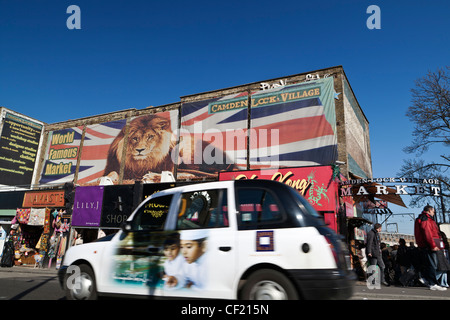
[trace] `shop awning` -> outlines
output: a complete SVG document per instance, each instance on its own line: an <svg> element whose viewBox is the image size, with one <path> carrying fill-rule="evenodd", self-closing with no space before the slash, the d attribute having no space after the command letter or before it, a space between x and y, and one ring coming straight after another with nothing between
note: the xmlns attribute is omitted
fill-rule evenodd
<svg viewBox="0 0 450 320"><path fill-rule="evenodd" d="M370 225L374 223L366 219L359 217L347 217L348 223L348 224L358 228L364 224L368 224Z"/></svg>

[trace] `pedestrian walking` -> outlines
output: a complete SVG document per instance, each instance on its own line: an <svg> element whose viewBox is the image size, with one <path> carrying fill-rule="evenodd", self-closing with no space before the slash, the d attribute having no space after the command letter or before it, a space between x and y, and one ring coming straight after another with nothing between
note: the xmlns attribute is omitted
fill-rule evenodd
<svg viewBox="0 0 450 320"><path fill-rule="evenodd" d="M450 270L449 248L449 244L448 239L445 233L441 231L440 230L440 234L443 241L444 247L444 248L439 251L438 254L438 267L437 278L440 286L444 287L449 288L449 285L447 279L448 273Z"/></svg>
<svg viewBox="0 0 450 320"><path fill-rule="evenodd" d="M439 285L438 279L438 275L440 275L440 271L438 271L438 259L437 252L444 248L443 240L442 240L438 226L434 219L435 214L435 210L432 206L428 205L424 207L424 208L421 214L415 220L414 232L417 244L422 255L427 259L423 259L425 264L422 270L422 275L430 289L443 291L448 289Z"/></svg>
<svg viewBox="0 0 450 320"><path fill-rule="evenodd" d="M368 261L371 266L379 266L380 283L387 286L389 285L385 280L385 265L383 261L379 233L381 230L381 224L376 223L373 228L373 229L368 232L367 237L366 253Z"/></svg>
<svg viewBox="0 0 450 320"><path fill-rule="evenodd" d="M410 258L409 249L406 245L406 243L405 239L401 238L399 240L399 245L397 251L396 260L396 264L398 268L398 273L399 271L398 278L399 282L403 285L407 284L406 280L408 272L408 269L412 268L411 267L411 262Z"/></svg>

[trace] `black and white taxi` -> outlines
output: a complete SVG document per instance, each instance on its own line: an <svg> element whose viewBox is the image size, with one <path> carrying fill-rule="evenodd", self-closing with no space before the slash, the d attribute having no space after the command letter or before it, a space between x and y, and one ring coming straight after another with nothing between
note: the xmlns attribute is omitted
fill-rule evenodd
<svg viewBox="0 0 450 320"><path fill-rule="evenodd" d="M266 180L237 180L194 184L161 191L147 198L134 212L119 232L112 237L70 248L66 253L60 273L61 282L68 299L94 299L101 295L140 295L187 298L246 299L250 300L269 299L346 299L352 296L355 277L349 266L346 247L336 234L326 226L318 214L304 198L292 188L282 183Z"/></svg>

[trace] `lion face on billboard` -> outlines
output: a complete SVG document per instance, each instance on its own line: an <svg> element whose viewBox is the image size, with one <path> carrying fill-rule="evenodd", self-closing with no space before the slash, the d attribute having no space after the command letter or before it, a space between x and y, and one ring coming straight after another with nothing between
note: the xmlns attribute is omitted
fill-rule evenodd
<svg viewBox="0 0 450 320"><path fill-rule="evenodd" d="M122 158L122 152L124 144L125 128L122 129L111 145L108 152L107 163L104 173L105 176L114 171L118 173L120 170L120 164L124 161L124 180L140 180L146 173L151 172L173 171L174 165L170 156L170 152L175 144L172 140L171 124L169 119L155 115L149 115L136 118L130 122L129 127L128 139L126 149L125 159Z"/></svg>

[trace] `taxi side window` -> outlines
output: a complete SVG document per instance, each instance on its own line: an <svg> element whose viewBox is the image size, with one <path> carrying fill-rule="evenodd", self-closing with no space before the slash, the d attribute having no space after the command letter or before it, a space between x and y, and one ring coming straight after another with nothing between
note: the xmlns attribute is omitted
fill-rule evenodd
<svg viewBox="0 0 450 320"><path fill-rule="evenodd" d="M170 204L172 199L172 195L166 195L168 196L163 196L152 199L139 209L134 218L132 224L132 229L137 231L138 230L164 230L164 224L168 215Z"/></svg>
<svg viewBox="0 0 450 320"><path fill-rule="evenodd" d="M252 229L260 227L264 228L282 222L285 218L281 205L276 197L271 191L264 189L260 189L240 188L237 192L237 207L239 212L238 221L238 225L240 229Z"/></svg>
<svg viewBox="0 0 450 320"><path fill-rule="evenodd" d="M227 206L226 189L208 190L192 192L187 192L182 194L179 212L178 211L177 228L178 230L189 229L208 228L223 227L228 227L228 213Z"/></svg>

